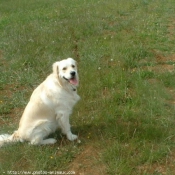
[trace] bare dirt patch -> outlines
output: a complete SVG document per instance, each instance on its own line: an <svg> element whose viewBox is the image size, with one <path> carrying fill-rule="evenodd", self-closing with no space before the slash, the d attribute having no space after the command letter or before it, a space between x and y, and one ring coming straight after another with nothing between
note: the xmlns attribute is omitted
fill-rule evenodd
<svg viewBox="0 0 175 175"><path fill-rule="evenodd" d="M168 36L169 36L169 38L173 39L175 37L175 20L173 19L171 19L169 25L168 25ZM173 38L172 37L173 37Z"/></svg>
<svg viewBox="0 0 175 175"><path fill-rule="evenodd" d="M159 51L154 50L151 52L153 52L156 58L157 63L162 64L167 64L169 62L175 62L175 54L167 56L162 55Z"/></svg>
<svg viewBox="0 0 175 175"><path fill-rule="evenodd" d="M152 52L155 56L155 61L150 62L146 61L145 60L145 59L140 61L140 64L143 65L140 69L146 70L149 71L160 74L160 73L164 73L168 72L171 73L175 71L175 54L167 56L164 56L161 52L156 50L152 50ZM145 66L146 65L148 66ZM135 72L135 69L134 70Z"/></svg>
<svg viewBox="0 0 175 175"><path fill-rule="evenodd" d="M93 146L85 146L83 150L74 160L70 166L70 168L68 168L72 171L75 171L76 175L101 175L106 174L105 171L105 165L100 162L100 154L98 150Z"/></svg>
<svg viewBox="0 0 175 175"><path fill-rule="evenodd" d="M167 101L168 104L171 105L175 105L175 89L171 88L166 88L167 94L168 92L171 96L172 97L168 100Z"/></svg>
<svg viewBox="0 0 175 175"><path fill-rule="evenodd" d="M170 72L170 73L174 72L175 68L174 65L163 64L163 65L150 66L144 67L144 69L152 72L161 73Z"/></svg>

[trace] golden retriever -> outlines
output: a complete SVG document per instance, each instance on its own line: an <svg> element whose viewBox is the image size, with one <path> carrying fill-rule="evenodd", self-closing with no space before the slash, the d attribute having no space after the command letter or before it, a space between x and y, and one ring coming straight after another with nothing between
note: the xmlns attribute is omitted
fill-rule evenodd
<svg viewBox="0 0 175 175"><path fill-rule="evenodd" d="M77 92L77 87L79 83L79 80L76 61L70 58L64 60L53 63L53 73L48 76L45 81L40 84L33 92L31 96L30 100L25 109L20 121L18 130L11 135L6 134L0 135L0 147L5 143L21 141L27 141L34 145L52 144L56 143L56 139L52 138L47 138L48 135L55 132L59 128L61 128L63 134L65 134L70 141L77 139L77 135L72 134L71 129L69 122L69 117L72 111L73 106L75 105L80 98Z"/></svg>

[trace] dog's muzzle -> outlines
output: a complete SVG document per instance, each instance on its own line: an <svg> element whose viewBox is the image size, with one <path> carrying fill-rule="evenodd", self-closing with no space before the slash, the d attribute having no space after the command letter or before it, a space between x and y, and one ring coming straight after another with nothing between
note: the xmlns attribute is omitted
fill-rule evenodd
<svg viewBox="0 0 175 175"><path fill-rule="evenodd" d="M76 76L76 72L75 71L71 71L73 72L70 72L71 78L69 79L63 76L63 78L71 84L75 86L79 85L78 84L78 80Z"/></svg>
<svg viewBox="0 0 175 175"><path fill-rule="evenodd" d="M77 72L73 71L69 73L72 75L70 76L75 77L76 73Z"/></svg>

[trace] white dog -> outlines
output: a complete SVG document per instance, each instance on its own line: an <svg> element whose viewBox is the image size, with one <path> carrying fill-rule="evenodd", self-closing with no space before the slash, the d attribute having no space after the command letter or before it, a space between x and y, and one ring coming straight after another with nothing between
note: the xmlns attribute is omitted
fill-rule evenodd
<svg viewBox="0 0 175 175"><path fill-rule="evenodd" d="M77 88L79 81L77 69L76 61L71 58L70 58L57 62L53 63L53 73L48 76L45 81L38 86L34 91L31 96L30 100L25 109L20 121L18 130L11 135L5 134L0 136L0 147L5 143L21 141L21 142L25 141L29 141L32 145L48 144L52 144L56 143L56 139L52 138L45 138L50 134L56 131L57 128L61 128L63 134L65 134L70 141L77 139L77 135L72 134L70 127L69 120L69 116L71 113L73 107L80 98L77 94L76 88Z"/></svg>

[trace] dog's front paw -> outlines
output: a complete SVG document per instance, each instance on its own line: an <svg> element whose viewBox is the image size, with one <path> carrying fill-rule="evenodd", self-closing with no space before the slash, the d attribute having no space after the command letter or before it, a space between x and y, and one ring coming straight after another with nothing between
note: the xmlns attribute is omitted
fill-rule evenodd
<svg viewBox="0 0 175 175"><path fill-rule="evenodd" d="M78 137L78 136L71 133L68 133L67 136L68 140L73 141L77 139Z"/></svg>

